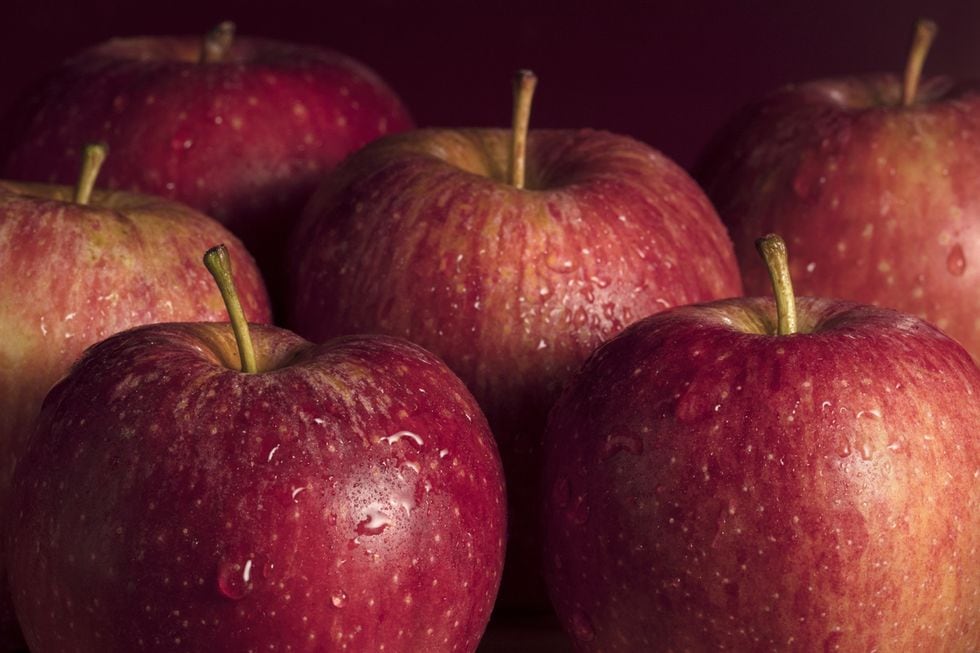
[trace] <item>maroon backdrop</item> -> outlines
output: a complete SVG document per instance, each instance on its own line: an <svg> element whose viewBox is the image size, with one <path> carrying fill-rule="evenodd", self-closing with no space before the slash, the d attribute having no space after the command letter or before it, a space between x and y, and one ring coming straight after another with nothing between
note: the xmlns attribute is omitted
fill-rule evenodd
<svg viewBox="0 0 980 653"><path fill-rule="evenodd" d="M922 15L936 19L941 29L925 72L980 78L980 3L951 1L874 3L838 0L810 3L769 0L661 2L573 1L568 2L360 0L349 2L286 0L249 4L237 0L140 2L131 0L4 0L0 28L0 111L38 75L82 47L119 35L203 32L224 18L236 21L240 32L326 45L357 57L378 71L404 98L421 126L505 125L509 122L511 73L520 66L533 69L540 79L531 126L603 128L639 137L689 167L718 124L740 105L781 84L824 76L887 70L901 71L913 22Z"/></svg>

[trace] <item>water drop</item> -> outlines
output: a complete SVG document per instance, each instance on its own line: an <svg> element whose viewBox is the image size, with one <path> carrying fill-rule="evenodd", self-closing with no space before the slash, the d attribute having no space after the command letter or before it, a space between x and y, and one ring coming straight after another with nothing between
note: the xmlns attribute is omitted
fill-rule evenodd
<svg viewBox="0 0 980 653"><path fill-rule="evenodd" d="M860 454L862 459L869 462L872 458L873 450L870 442L866 441L861 444L860 450Z"/></svg>
<svg viewBox="0 0 980 653"><path fill-rule="evenodd" d="M232 600L240 600L251 590L252 561L248 560L245 564L222 561L219 565L217 582L219 591L222 596Z"/></svg>
<svg viewBox="0 0 980 653"><path fill-rule="evenodd" d="M946 262L949 273L954 276L963 276L966 266L966 259L961 245L958 242L950 251Z"/></svg>
<svg viewBox="0 0 980 653"><path fill-rule="evenodd" d="M896 453L900 453L904 451L905 445L904 441L900 438L894 441L889 443L887 447L891 452Z"/></svg>
<svg viewBox="0 0 980 653"><path fill-rule="evenodd" d="M389 502L396 510L400 508L404 510L406 514L410 514L415 507L416 503L414 492L405 492L401 491L396 493L389 498Z"/></svg>
<svg viewBox="0 0 980 653"><path fill-rule="evenodd" d="M269 452L267 456L267 462L271 462L273 458L277 452L280 447L280 444L276 444Z"/></svg>
<svg viewBox="0 0 980 653"><path fill-rule="evenodd" d="M420 448L423 444L423 439L417 434L413 432L405 430L403 430L381 438L380 441L386 442L390 445L394 445L404 439L407 438L414 442Z"/></svg>
<svg viewBox="0 0 980 653"><path fill-rule="evenodd" d="M589 616L580 610L578 610L573 613L571 620L571 629L573 636L582 641L592 641L595 637L594 627Z"/></svg>
<svg viewBox="0 0 980 653"><path fill-rule="evenodd" d="M347 601L347 594L342 590L337 590L331 597L331 602L334 607L338 608L342 608L346 605Z"/></svg>
<svg viewBox="0 0 980 653"><path fill-rule="evenodd" d="M360 535L377 535L383 532L391 522L390 517L381 511L381 506L378 504L372 504L368 508L363 519L356 525L356 532Z"/></svg>
<svg viewBox="0 0 980 653"><path fill-rule="evenodd" d="M841 458L847 458L851 453L851 449L848 443L845 441L839 445L836 451L837 455Z"/></svg>
<svg viewBox="0 0 980 653"><path fill-rule="evenodd" d="M603 458L607 459L619 452L624 451L636 455L642 454L643 448L643 444L641 439L635 436L629 435L610 434L606 439L603 448Z"/></svg>
<svg viewBox="0 0 980 653"><path fill-rule="evenodd" d="M806 199L810 196L815 184L815 178L808 169L804 168L794 178L792 182L792 188L797 197L801 199Z"/></svg>

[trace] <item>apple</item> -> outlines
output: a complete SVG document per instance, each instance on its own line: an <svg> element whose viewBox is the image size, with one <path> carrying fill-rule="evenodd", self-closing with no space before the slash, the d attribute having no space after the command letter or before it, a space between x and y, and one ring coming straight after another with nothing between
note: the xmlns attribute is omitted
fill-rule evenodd
<svg viewBox="0 0 980 653"><path fill-rule="evenodd" d="M772 230L781 234L793 250L792 273L801 294L842 298L895 308L931 321L959 341L980 361L980 221L980 91L976 85L955 84L942 76L919 82L924 57L936 27L925 21L917 29L904 80L890 74L822 80L784 87L744 110L717 134L694 172L730 229L748 295L766 293L766 274L754 263L753 239Z"/></svg>
<svg viewBox="0 0 980 653"><path fill-rule="evenodd" d="M893 310L837 300L802 297L794 301L782 241L769 236L762 244L779 268L776 306L771 298L733 299L674 309L640 321L596 350L554 406L547 429L544 459L545 575L558 615L579 651L980 651L980 511L980 371L962 347L923 320Z"/></svg>
<svg viewBox="0 0 980 653"><path fill-rule="evenodd" d="M376 137L413 126L411 118L399 98L374 72L352 58L315 46L244 37L233 39L233 24L223 23L207 37L141 37L116 39L94 46L67 60L12 108L0 138L3 174L12 178L70 183L74 177L78 142L105 141L114 153L103 175L108 188L141 191L181 201L219 220L239 236L254 255L274 292L281 278L282 250L286 232L323 175L346 155Z"/></svg>
<svg viewBox="0 0 980 653"><path fill-rule="evenodd" d="M31 651L266 651L271 650L474 651L489 617L503 564L506 512L502 470L491 433L473 397L437 357L403 340L378 336L348 337L317 346L281 328L248 324L230 301L234 324L178 323L144 326L115 335L87 351L68 376L51 391L16 477L8 549L11 589ZM227 293L227 255L218 247L208 252L209 264Z"/></svg>
<svg viewBox="0 0 980 653"><path fill-rule="evenodd" d="M87 164L76 188L0 181L0 470L0 522L7 518L6 502L14 469L45 395L85 348L113 333L147 322L220 319L224 314L222 301L199 262L200 252L218 240L224 241L240 263L237 276L245 308L259 321L272 320L262 277L242 245L219 223L191 209L166 200L123 192L91 191L104 150L98 147L86 148ZM0 652L14 649L20 640L6 586L6 571L0 558Z"/></svg>
<svg viewBox="0 0 980 653"><path fill-rule="evenodd" d="M346 333L375 332L405 337L437 353L465 381L482 406L498 442L508 479L511 530L501 606L548 609L539 569L537 501L539 448L548 410L564 382L596 345L640 317L675 305L737 295L742 291L730 241L706 197L683 170L649 146L627 137L593 130L527 130L534 75L524 70L518 74L513 129L423 129L378 139L347 159L314 193L291 237L287 317L292 329L315 342Z"/></svg>

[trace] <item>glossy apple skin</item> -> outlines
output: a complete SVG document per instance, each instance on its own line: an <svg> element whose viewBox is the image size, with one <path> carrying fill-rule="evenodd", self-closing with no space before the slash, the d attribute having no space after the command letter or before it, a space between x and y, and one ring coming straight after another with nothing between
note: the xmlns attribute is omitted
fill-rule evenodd
<svg viewBox="0 0 980 653"><path fill-rule="evenodd" d="M91 349L49 396L16 479L9 559L15 604L31 651L313 651L474 651L488 620L503 564L506 513L502 471L490 430L473 397L440 360L414 345L387 337L352 337L317 346L273 326L252 328L260 374L239 373L236 345L228 324L172 324L141 327L110 338Z"/></svg>
<svg viewBox="0 0 980 653"><path fill-rule="evenodd" d="M523 608L545 608L547 604L539 569L537 495L540 441L548 410L564 382L596 345L638 318L674 305L738 295L741 289L730 241L704 194L682 170L652 148L628 138L597 131L531 131L527 156L528 191L504 183L510 140L509 130L476 130L422 130L379 139L351 157L321 186L306 208L291 242L291 288L287 303L291 327L314 342L344 333L379 332L408 338L439 354L470 388L482 406L497 439L507 474L512 526L501 605Z"/></svg>
<svg viewBox="0 0 980 653"><path fill-rule="evenodd" d="M954 87L945 78L934 78L922 84L918 103L908 109L898 106L901 85L894 75L812 82L784 88L739 113L716 137L703 156L695 173L732 233L747 295L768 294L770 282L754 248L755 239L766 233L780 233L792 251L791 270L797 291L803 295L836 297L895 308L930 321L961 342L976 360L980 358L980 221L980 94L975 87Z"/></svg>
<svg viewBox="0 0 980 653"><path fill-rule="evenodd" d="M271 312L263 281L254 262L237 239L217 222L180 204L128 193L95 192L89 206L72 203L72 190L68 187L0 182L0 467L0 519L6 519L6 502L14 469L45 395L85 348L111 334L139 324L164 321L228 319L223 301L200 258L209 247L222 242L228 247L243 308L256 322L271 321ZM6 588L6 571L0 559L0 651L12 650L20 640Z"/></svg>
<svg viewBox="0 0 980 653"><path fill-rule="evenodd" d="M550 417L545 446L545 573L557 610L578 651L950 651L975 651L980 647L980 569L975 555L980 544L980 402L980 372L961 346L919 319L884 309L829 300L799 299L802 334L773 337L775 316L772 300L742 299L676 309L642 321L598 349L557 402Z"/></svg>
<svg viewBox="0 0 980 653"><path fill-rule="evenodd" d="M5 177L72 184L77 174L78 148L85 142L104 141L111 149L99 181L108 188L141 191L181 201L218 219L240 237L257 259L272 287L278 286L284 237L323 175L349 153L381 135L410 128L413 122L399 98L373 71L349 57L316 47L238 36L225 62L199 64L200 37L142 37L109 40L68 59L11 110L6 123L6 147L0 149Z"/></svg>

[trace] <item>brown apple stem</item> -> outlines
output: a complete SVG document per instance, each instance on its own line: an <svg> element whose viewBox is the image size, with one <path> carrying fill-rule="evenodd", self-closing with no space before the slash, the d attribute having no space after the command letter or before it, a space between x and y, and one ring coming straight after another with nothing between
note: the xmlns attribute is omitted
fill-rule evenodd
<svg viewBox="0 0 980 653"><path fill-rule="evenodd" d="M519 70L515 75L513 85L512 142L511 147L510 184L519 189L523 189L525 185L525 172L527 140L532 98L538 80L531 70Z"/></svg>
<svg viewBox="0 0 980 653"><path fill-rule="evenodd" d="M922 71L926 57L937 33L938 27L934 21L926 19L920 19L916 24L907 60L904 77L902 104L907 107L912 105L916 98Z"/></svg>
<svg viewBox="0 0 980 653"><path fill-rule="evenodd" d="M225 246L221 244L211 248L204 254L204 264L215 279L229 315L238 347L243 373L255 373L257 368L253 345L250 335L249 326L239 299L232 275L230 258Z"/></svg>
<svg viewBox="0 0 980 653"><path fill-rule="evenodd" d="M781 237L775 234L770 234L756 240L756 247L766 264L771 279L776 303L778 326L778 335L792 335L798 332L796 304L789 267L787 249L785 243Z"/></svg>
<svg viewBox="0 0 980 653"><path fill-rule="evenodd" d="M223 21L204 36L200 53L200 63L211 63L223 61L230 49L234 40L236 27L234 23L230 21Z"/></svg>
<svg viewBox="0 0 980 653"><path fill-rule="evenodd" d="M108 153L108 147L103 143L92 143L83 146L79 176L75 186L73 200L77 203L85 205L89 203L96 180Z"/></svg>

